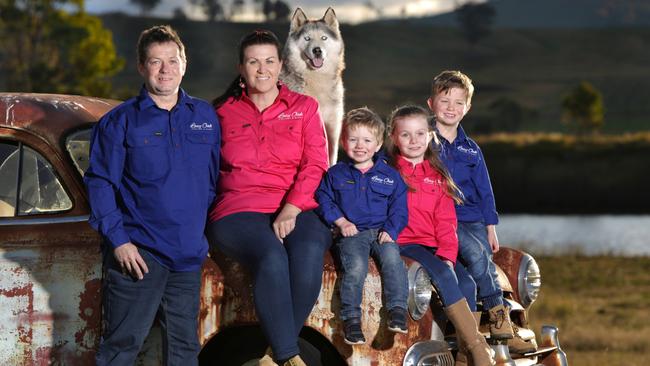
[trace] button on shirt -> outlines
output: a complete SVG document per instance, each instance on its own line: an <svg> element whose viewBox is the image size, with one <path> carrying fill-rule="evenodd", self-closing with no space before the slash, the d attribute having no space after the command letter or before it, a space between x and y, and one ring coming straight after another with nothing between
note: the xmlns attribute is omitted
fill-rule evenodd
<svg viewBox="0 0 650 366"><path fill-rule="evenodd" d="M218 173L220 138L220 127L213 108L205 102L189 96L181 89L176 106L170 111L159 108L143 86L139 96L128 100L106 114L93 129L90 152L90 163L84 179L88 191L91 208L90 225L101 233L113 248L130 241L150 252L158 262L173 271L194 271L199 269L206 256L208 247L204 232L208 209L214 199Z"/></svg>
<svg viewBox="0 0 650 366"><path fill-rule="evenodd" d="M397 243L401 245L414 244L437 247L436 255L455 263L458 251L458 241L456 231L457 225L453 199L446 193L446 183L443 176L434 169L427 160L415 165L400 156L397 160L397 168L410 188L407 194L408 207L409 213L408 224L398 237Z"/></svg>
<svg viewBox="0 0 650 366"><path fill-rule="evenodd" d="M240 212L274 213L285 203L290 203L304 211L317 208L314 193L328 166L327 141L324 126L318 110L318 104L315 99L292 91L285 86L281 86L277 97L273 104L260 112L253 102L245 95L238 98L232 97L217 109L222 128L222 142L220 174L218 189L219 194L215 205L210 215L211 222L228 215Z"/></svg>
<svg viewBox="0 0 650 366"><path fill-rule="evenodd" d="M495 200L488 172L482 152L477 143L467 136L459 125L456 139L451 143L439 134L438 135L441 142L439 149L440 156L463 195L463 203L455 206L459 222L482 222L486 225L498 225L498 215L496 209Z"/></svg>
<svg viewBox="0 0 650 366"><path fill-rule="evenodd" d="M406 197L407 186L396 170L386 164L383 159L376 159L375 163L365 174L361 172L350 162L340 162L331 168L323 179L316 194L319 205L318 212L329 225L333 225L335 220L344 217L355 225L359 231L371 229L380 229L388 233L394 241L408 222L408 213Z"/></svg>

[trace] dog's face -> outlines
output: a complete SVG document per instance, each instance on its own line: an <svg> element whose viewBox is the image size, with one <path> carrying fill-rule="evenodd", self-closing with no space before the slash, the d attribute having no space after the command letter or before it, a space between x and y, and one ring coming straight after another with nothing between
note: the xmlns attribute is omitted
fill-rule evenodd
<svg viewBox="0 0 650 366"><path fill-rule="evenodd" d="M294 57L299 55L304 62L306 68L314 70L327 69L335 68L342 59L343 51L343 44L336 15L332 9L328 8L323 18L316 20L308 20L302 9L298 8L293 16L290 29L288 46L290 49L290 55Z"/></svg>

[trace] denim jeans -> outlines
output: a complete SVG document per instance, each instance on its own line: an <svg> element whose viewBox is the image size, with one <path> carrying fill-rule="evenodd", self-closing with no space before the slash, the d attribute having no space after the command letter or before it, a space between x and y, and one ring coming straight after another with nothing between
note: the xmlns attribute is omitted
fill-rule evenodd
<svg viewBox="0 0 650 366"><path fill-rule="evenodd" d="M272 225L275 215L255 212L242 212L229 215L210 224L208 230L209 242L228 256L236 260L250 273L253 280L253 293L256 312L262 329L273 351L275 359L286 359L299 353L298 336L306 319L311 311L320 292L325 251L331 246L332 236L328 228L313 211L304 211L297 216L295 229L284 239L284 243L280 242L273 232Z"/></svg>
<svg viewBox="0 0 650 366"><path fill-rule="evenodd" d="M459 222L457 232L459 243L459 260L467 269L472 277L476 282L478 289L478 298L483 304L484 309L489 309L495 306L503 304L502 291L498 282L497 277L496 266L492 260L492 251L487 236L487 232L485 224L481 222Z"/></svg>
<svg viewBox="0 0 650 366"><path fill-rule="evenodd" d="M418 261L427 271L445 307L451 305L459 301L465 297L472 312L476 310L476 284L467 271L460 263L456 263L453 270L441 259L435 255L437 248L415 244L410 244L399 247L402 255Z"/></svg>
<svg viewBox="0 0 650 366"><path fill-rule="evenodd" d="M161 265L144 249L138 249L149 270L142 280L136 280L129 275L123 274L120 267L108 245L104 245L103 291L102 295L103 311L103 330L96 356L96 365L133 365L144 341L148 335L157 313L163 336L163 365L198 365L198 354L200 350L198 335L199 296L201 280L201 271L185 272L174 272Z"/></svg>
<svg viewBox="0 0 650 366"><path fill-rule="evenodd" d="M342 268L342 278L340 284L341 309L340 316L342 320L361 317L361 305L364 282L367 275L369 255L373 257L379 266L383 285L383 291L386 309L390 310L396 307L407 309L408 283L406 268L400 254L399 248L395 242L389 242L381 244L377 241L379 230L375 229L362 231L351 237L341 237L337 244L337 248Z"/></svg>

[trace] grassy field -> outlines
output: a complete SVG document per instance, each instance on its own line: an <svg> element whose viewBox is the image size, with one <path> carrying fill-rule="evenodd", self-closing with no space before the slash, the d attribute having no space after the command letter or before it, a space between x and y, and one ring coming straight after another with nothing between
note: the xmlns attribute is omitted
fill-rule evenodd
<svg viewBox="0 0 650 366"><path fill-rule="evenodd" d="M552 324L559 327L561 344L568 356L571 366L615 365L636 366L648 365L650 357L650 258L590 257L576 255L561 257L537 257L542 274L543 285L540 297L530 310L531 326L538 331L542 324Z"/></svg>

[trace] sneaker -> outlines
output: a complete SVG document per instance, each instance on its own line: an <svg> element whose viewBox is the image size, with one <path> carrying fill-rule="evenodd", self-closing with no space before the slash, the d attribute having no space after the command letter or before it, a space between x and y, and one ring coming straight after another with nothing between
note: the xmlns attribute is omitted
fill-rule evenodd
<svg viewBox="0 0 650 366"><path fill-rule="evenodd" d="M388 317L388 329L393 332L402 333L406 334L408 332L407 323L407 314L406 310L400 307L396 307L389 310Z"/></svg>
<svg viewBox="0 0 650 366"><path fill-rule="evenodd" d="M366 341L361 328L361 320L358 318L351 318L344 321L344 340L346 344L353 345L364 344Z"/></svg>
<svg viewBox="0 0 650 366"><path fill-rule="evenodd" d="M493 307L488 310L489 318L489 324L490 338L495 340L510 339L514 337L513 329L509 314L510 309L502 304Z"/></svg>

